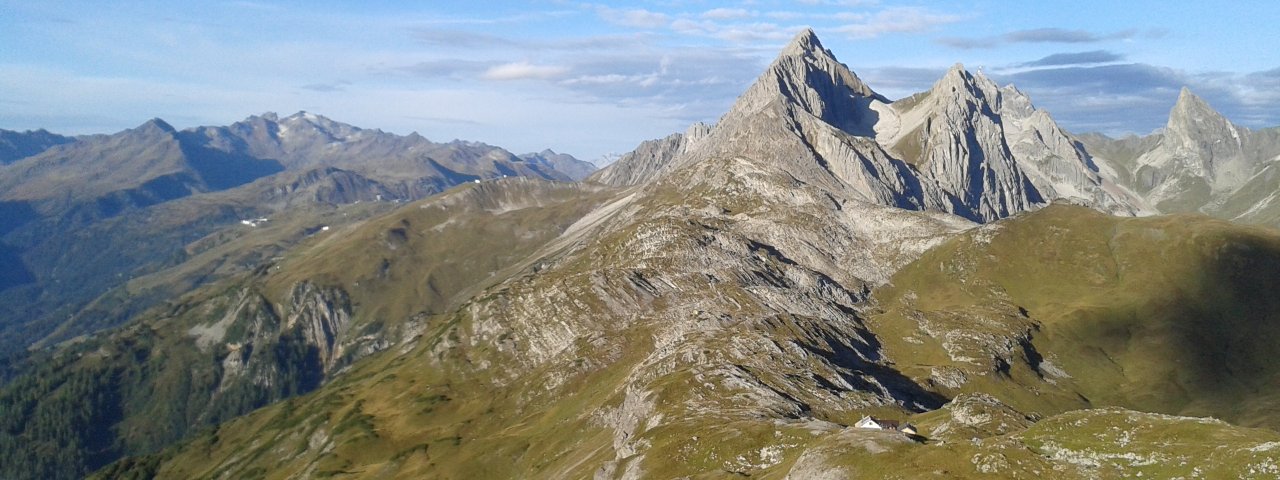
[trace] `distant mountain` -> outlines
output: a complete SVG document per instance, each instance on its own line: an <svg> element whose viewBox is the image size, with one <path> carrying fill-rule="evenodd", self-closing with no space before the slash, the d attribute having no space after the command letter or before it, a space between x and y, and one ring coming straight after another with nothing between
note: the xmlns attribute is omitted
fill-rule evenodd
<svg viewBox="0 0 1280 480"><path fill-rule="evenodd" d="M417 182L440 191L443 187L475 179L509 176L532 176L556 180L571 180L570 175L556 170L554 166L527 162L503 149L475 142L434 143L415 133L404 136L350 126L307 111L281 118L272 113L254 116L226 127L201 127L184 132L186 138L205 147L225 152L278 160L289 170L329 166L360 172L365 175L395 182Z"/></svg>
<svg viewBox="0 0 1280 480"><path fill-rule="evenodd" d="M12 164L0 171L0 201L27 203L43 216L72 216L82 223L113 216L127 209L138 208L202 192L228 189L284 169L279 162L209 149L183 141L179 133L161 119L153 119L137 127L108 136L87 139L52 149Z"/></svg>
<svg viewBox="0 0 1280 480"><path fill-rule="evenodd" d="M240 228L242 219L305 216L357 202L386 202L387 207L429 196L461 183L516 175L566 181L581 173L581 165L561 156L533 161L522 159L501 148L473 142L433 143L416 134L403 136L359 128L305 112L282 118L270 113L223 127L202 127L178 131L159 118L116 134L82 137L0 167L0 262L5 271L0 280L0 352L18 351L37 343L44 345L116 324L154 302L183 290L163 287L144 295L120 290L130 279L182 264L192 257L189 245L220 230ZM243 251L230 257L253 257ZM191 288L185 280L172 285Z"/></svg>
<svg viewBox="0 0 1280 480"><path fill-rule="evenodd" d="M1167 126L1159 133L1144 137L1113 139L1097 134L1081 136L1081 141L1115 171L1116 178L1144 197L1154 208L1163 213L1198 212L1226 219L1280 227L1280 205L1274 202L1280 183L1277 170L1280 165L1280 127L1254 131L1234 124L1185 87L1171 111Z"/></svg>
<svg viewBox="0 0 1280 480"><path fill-rule="evenodd" d="M0 129L0 165L6 164L24 158L35 155L55 146L73 142L74 138L51 133L43 129L20 132Z"/></svg>
<svg viewBox="0 0 1280 480"><path fill-rule="evenodd" d="M548 149L541 152L518 155L523 160L538 164L564 174L574 181L582 180L598 169L593 163L580 160L568 154L557 153Z"/></svg>

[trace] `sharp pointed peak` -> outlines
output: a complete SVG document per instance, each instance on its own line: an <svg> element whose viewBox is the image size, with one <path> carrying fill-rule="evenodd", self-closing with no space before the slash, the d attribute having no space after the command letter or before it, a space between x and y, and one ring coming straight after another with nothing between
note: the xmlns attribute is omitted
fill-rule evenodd
<svg viewBox="0 0 1280 480"><path fill-rule="evenodd" d="M975 77L966 70L963 64L957 63L948 69L938 81L934 85L933 90L944 89L954 89L961 86L968 88L975 83Z"/></svg>
<svg viewBox="0 0 1280 480"><path fill-rule="evenodd" d="M1204 121L1208 119L1215 119L1221 122L1230 122L1223 115L1212 107L1207 101L1196 95L1188 88L1184 86L1180 91L1178 99L1171 110L1166 129L1179 129L1184 124Z"/></svg>
<svg viewBox="0 0 1280 480"><path fill-rule="evenodd" d="M811 28L806 27L795 35L788 45L783 50L782 55L801 55L816 52L824 51L824 48L819 40L815 31Z"/></svg>
<svg viewBox="0 0 1280 480"><path fill-rule="evenodd" d="M1207 106L1207 103L1200 97L1194 93L1187 87L1183 86L1180 91L1175 107L1182 106L1200 105L1202 104Z"/></svg>
<svg viewBox="0 0 1280 480"><path fill-rule="evenodd" d="M944 78L956 78L968 81L972 79L975 76L969 72L962 63L957 62L950 67L948 69L944 75Z"/></svg>
<svg viewBox="0 0 1280 480"><path fill-rule="evenodd" d="M1177 100L1173 109L1176 112L1181 110L1194 109L1212 109L1206 101L1191 91L1188 87L1184 86L1181 89Z"/></svg>
<svg viewBox="0 0 1280 480"><path fill-rule="evenodd" d="M813 30L806 28L800 32L765 71L738 99L722 120L747 117L774 103L807 112L841 128L855 128L862 122L861 116L868 107L857 105L862 97L888 103L888 99L876 93L831 52L823 47ZM697 133L709 128L700 127L689 131Z"/></svg>

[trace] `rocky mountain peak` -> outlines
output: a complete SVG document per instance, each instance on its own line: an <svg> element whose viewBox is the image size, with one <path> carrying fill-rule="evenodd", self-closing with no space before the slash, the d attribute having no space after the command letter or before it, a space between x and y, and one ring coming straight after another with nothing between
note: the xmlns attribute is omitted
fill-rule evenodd
<svg viewBox="0 0 1280 480"><path fill-rule="evenodd" d="M823 48L820 41L810 28L798 34L781 52L771 65L739 99L724 118L729 119L750 117L771 105L778 105L794 113L804 112L851 133L866 134L869 128L864 121L868 103L873 100L888 103L887 99L875 92L845 65L838 61L830 51Z"/></svg>
<svg viewBox="0 0 1280 480"><path fill-rule="evenodd" d="M1248 156L1244 145L1250 132L1233 124L1210 106L1207 102L1184 87L1172 109L1165 129L1160 154L1146 155L1139 163L1161 167L1168 176L1180 170L1192 176L1206 178L1214 191L1230 190L1237 187L1254 172L1258 166L1257 160Z"/></svg>
<svg viewBox="0 0 1280 480"><path fill-rule="evenodd" d="M994 111L999 111L1000 93L1001 89L995 82L981 72L971 73L960 63L955 63L930 90L940 98L954 98L963 103L972 103L976 105L991 104L989 110Z"/></svg>
<svg viewBox="0 0 1280 480"><path fill-rule="evenodd" d="M168 123L158 117L151 119L134 129L140 133L149 133L154 132L171 134L176 133L176 129Z"/></svg>
<svg viewBox="0 0 1280 480"><path fill-rule="evenodd" d="M815 32L810 28L806 28L798 33L782 51L781 55L815 55L823 53L829 54L822 45Z"/></svg>
<svg viewBox="0 0 1280 480"><path fill-rule="evenodd" d="M1228 120L1215 110L1204 100L1190 91L1187 87L1183 87L1171 112L1166 128L1166 133L1183 134L1212 133L1224 133L1230 135L1229 130L1235 130Z"/></svg>
<svg viewBox="0 0 1280 480"><path fill-rule="evenodd" d="M281 120L283 122L305 122L315 124L325 124L336 123L324 116L302 110Z"/></svg>

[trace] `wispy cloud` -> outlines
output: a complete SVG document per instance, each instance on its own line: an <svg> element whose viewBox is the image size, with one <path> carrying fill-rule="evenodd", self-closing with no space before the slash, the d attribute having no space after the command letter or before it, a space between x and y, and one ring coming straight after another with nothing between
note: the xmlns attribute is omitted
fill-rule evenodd
<svg viewBox="0 0 1280 480"><path fill-rule="evenodd" d="M1056 28L1039 28L1033 29L1016 31L1007 33L1003 36L1007 41L1015 43L1091 43L1114 38L1127 38L1133 36L1133 31L1129 30L1108 35L1099 35L1083 30L1071 30Z"/></svg>
<svg viewBox="0 0 1280 480"><path fill-rule="evenodd" d="M1002 35L983 37L950 37L938 39L938 43L960 49L972 49L993 48L1004 44L1027 43L1065 43L1070 44L1093 43L1111 40L1120 40L1133 38L1139 35L1139 31L1131 29L1105 34L1100 34L1083 30L1073 30L1057 28L1035 28L1008 32ZM1148 34L1155 34L1154 30Z"/></svg>
<svg viewBox="0 0 1280 480"><path fill-rule="evenodd" d="M749 18L756 15L746 9L736 8L715 8L702 13L700 16L703 18L715 20L732 20Z"/></svg>
<svg viewBox="0 0 1280 480"><path fill-rule="evenodd" d="M792 37L797 29L782 26L767 22L743 23L729 23L704 20L682 19L672 21L671 30L681 34L714 38L737 44L784 40Z"/></svg>
<svg viewBox="0 0 1280 480"><path fill-rule="evenodd" d="M670 15L639 8L633 9L621 9L600 5L594 8L600 18L610 23L627 27L655 29L667 26L671 19Z"/></svg>
<svg viewBox="0 0 1280 480"><path fill-rule="evenodd" d="M454 48L475 48L508 47L518 44L513 40L491 34L449 29L418 28L413 31L413 37L427 45Z"/></svg>
<svg viewBox="0 0 1280 480"><path fill-rule="evenodd" d="M1280 114L1276 108L1280 103L1280 95L1274 87L1280 83L1280 70L1242 74L1218 72L1192 74L1182 70L1139 63L1090 66L1063 66L1022 71L1010 74L992 74L999 82L1012 82L1031 95L1037 106L1048 110L1069 129L1076 132L1099 131L1110 134L1146 133L1164 125L1181 88L1188 87L1233 121L1247 126L1268 126L1280 123Z"/></svg>
<svg viewBox="0 0 1280 480"><path fill-rule="evenodd" d="M538 79L542 80L556 78L562 76L568 72L568 68L550 65L537 65L522 61L491 66L480 75L481 79L496 81L506 81Z"/></svg>
<svg viewBox="0 0 1280 480"><path fill-rule="evenodd" d="M1105 50L1095 50L1091 51L1070 53L1058 53L1049 55L1033 61L1017 64L1021 67L1036 67L1053 66L1082 65L1106 63L1119 61L1124 59L1124 56Z"/></svg>
<svg viewBox="0 0 1280 480"><path fill-rule="evenodd" d="M348 81L335 81L337 82L323 83L313 83L300 86L303 89L318 92L329 93L345 91L352 83Z"/></svg>
<svg viewBox="0 0 1280 480"><path fill-rule="evenodd" d="M931 30L938 26L960 21L965 18L960 15L942 13L921 7L891 7L872 13L860 14L856 13L841 15L846 19L851 21L835 30L855 38L870 38L892 33L913 33Z"/></svg>
<svg viewBox="0 0 1280 480"><path fill-rule="evenodd" d="M451 126L456 125L484 126L488 124L483 122L455 117L426 116L416 115L407 115L402 118L420 121L426 123Z"/></svg>
<svg viewBox="0 0 1280 480"><path fill-rule="evenodd" d="M418 77L429 78L440 78L471 79L493 66L493 62L489 62L454 58L444 58L419 62L409 65L393 69L393 71L406 72Z"/></svg>
<svg viewBox="0 0 1280 480"><path fill-rule="evenodd" d="M865 81L880 93L892 98L901 98L919 92L927 90L946 73L947 67L932 68L901 66L886 66L873 68L859 69L857 73Z"/></svg>

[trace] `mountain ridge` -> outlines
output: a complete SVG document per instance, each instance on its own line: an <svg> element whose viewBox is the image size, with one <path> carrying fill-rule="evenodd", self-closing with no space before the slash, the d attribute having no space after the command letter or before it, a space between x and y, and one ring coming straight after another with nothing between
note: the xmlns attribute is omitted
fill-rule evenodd
<svg viewBox="0 0 1280 480"><path fill-rule="evenodd" d="M734 149L775 150L774 158L793 160L786 168L805 181L840 183L858 192L863 200L902 208L940 210L980 222L987 222L1041 206L1056 198L1071 198L1113 213L1132 215L1152 211L1138 196L1100 174L1087 153L1048 114L1035 109L1026 95L1011 87L1002 89L982 74L972 75L957 63L930 90L892 103L877 93L821 44L811 30L800 31L717 123L698 136L697 148L683 136L648 143L588 179L616 184L635 184L677 169L708 155L723 155ZM795 138L802 144L785 147L750 142L753 137L776 141Z"/></svg>
<svg viewBox="0 0 1280 480"><path fill-rule="evenodd" d="M179 265L193 256L188 244L219 233L233 237L242 220L312 215L361 202L382 202L386 208L432 195L460 183L523 175L566 181L571 177L557 166L584 167L570 156L526 161L501 148L478 143L433 143L416 134L403 137L344 124L316 114L301 112L283 118L270 112L222 127L197 127L179 131L159 117L114 134L78 137L0 167L0 261L8 272L0 278L0 331L5 331L0 351L10 352L54 343L113 324L156 300L159 290L150 295L126 294L129 279ZM289 243L304 237L291 233L283 236ZM279 248L258 244L259 254ZM232 257L252 258L257 254L228 253ZM115 305L106 311L92 305ZM155 214L182 218L156 219Z"/></svg>
<svg viewBox="0 0 1280 480"><path fill-rule="evenodd" d="M296 246L158 308L126 327L49 351L48 369L23 375L0 394L5 410L53 412L75 404L74 416L5 416L0 448L28 477L69 467L77 474L127 454L97 475L190 478L368 476L611 478L726 476L953 476L1188 477L1191 460L1215 458L1214 472L1230 477L1274 465L1277 370L1264 356L1279 334L1280 302L1265 293L1279 287L1280 234L1194 215L1125 219L1151 211L1111 172L1117 162L1093 156L1018 90L955 66L926 93L887 103L806 31L796 36L720 121L648 143L579 184L526 177L463 182L440 196L338 223L355 205L298 220L310 232ZM22 445L47 445L80 420L101 428L76 440L72 461L34 455ZM853 427L866 416L902 419L925 427L920 438ZM330 164L296 182L313 186L322 175L371 178ZM251 134L210 130L204 137L222 148ZM206 253L237 241L217 234L191 244ZM447 169L450 159L496 158L474 150L435 161L430 168ZM312 123L301 113L285 126L307 134ZM1161 444L1166 435L1199 439L1200 444ZM244 238L287 222L275 216ZM1213 416L1263 429L1177 415ZM155 437L183 443L161 451ZM1265 171L1249 178L1265 192ZM267 178L250 184L275 193ZM262 126L285 122L263 115Z"/></svg>

